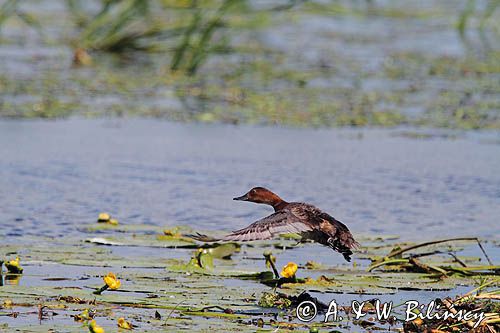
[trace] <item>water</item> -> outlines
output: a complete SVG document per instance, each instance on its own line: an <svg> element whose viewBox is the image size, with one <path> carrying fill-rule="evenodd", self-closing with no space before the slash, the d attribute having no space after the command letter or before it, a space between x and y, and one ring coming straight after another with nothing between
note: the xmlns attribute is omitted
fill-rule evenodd
<svg viewBox="0 0 500 333"><path fill-rule="evenodd" d="M233 230L244 226L270 213L272 208L259 205L232 201L232 197L242 194L254 186L266 186L289 201L305 201L316 205L347 224L354 234L395 234L410 240L459 236L498 237L500 209L500 146L494 143L499 137L494 133L466 133L455 139L439 137L423 140L400 137L401 130L316 130L170 123L165 121L131 119L125 120L89 120L74 119L62 121L0 121L0 218L1 234L11 237L77 235L79 225L93 222L100 211L108 211L124 224L144 223L162 226L188 225L198 230Z"/></svg>
<svg viewBox="0 0 500 333"><path fill-rule="evenodd" d="M219 125L186 124L144 119L75 119L60 121L0 121L0 232L5 258L20 255L24 271L21 276L3 275L2 297L9 296L16 305L2 310L0 325L31 331L52 327L73 332L81 328L70 316L81 312L83 307L95 308L100 314L96 321L108 329L116 328L116 319L121 316L131 320L143 330L204 330L207 320L197 315L185 323L175 321L165 329L160 321L143 321L154 316L155 309L114 305L111 316L101 305L70 305L64 311L56 306L57 315L38 321L37 302L54 303L61 294L93 300L91 292L102 284L102 276L111 270L124 281L119 291L107 292L104 301L152 302L149 296L158 297L162 305L190 304L191 308L213 305L270 314L258 315L268 323L275 310L255 307L262 293L271 289L257 281L184 274L171 268L172 263L189 261L193 250L127 246L103 247L82 242L101 233L88 231L83 227L94 225L98 212L108 211L124 225L144 223L168 228L175 225L186 225L201 231L238 229L270 213L271 208L230 200L255 185L267 186L289 200L307 201L317 205L348 224L356 237L394 234L408 240L421 241L456 236L478 236L491 240L499 237L497 218L500 210L500 158L497 132L472 133L418 131L431 136L427 139L408 138L409 129L381 130L316 130ZM352 268L357 280L369 263L355 254L354 264L344 262L341 256L315 243L286 250L272 246L278 269L290 261L300 264L298 276L316 279L323 274L339 282ZM312 286L307 291L325 303L335 300L340 305L377 298L399 304L414 299L426 304L434 298L463 294L472 289L472 285L454 287L432 283L422 290L410 291L395 290L395 294L379 295L372 285L362 294L353 286L345 292L332 289L322 293ZM244 247L229 260L215 260L216 269L234 271L263 271L265 267L261 248ZM214 318L208 322L228 331L232 324L237 330L254 331L255 325ZM494 262L498 262L500 248L493 242L485 242L484 246ZM456 254L484 258L475 244ZM302 268L309 259L322 264L324 269L310 270ZM164 318L171 315L178 320L184 316L176 311L158 308ZM103 237L132 237L115 230L103 233ZM350 332L352 324L344 322L342 330ZM220 299L210 295L223 291ZM19 311L18 318L7 315Z"/></svg>

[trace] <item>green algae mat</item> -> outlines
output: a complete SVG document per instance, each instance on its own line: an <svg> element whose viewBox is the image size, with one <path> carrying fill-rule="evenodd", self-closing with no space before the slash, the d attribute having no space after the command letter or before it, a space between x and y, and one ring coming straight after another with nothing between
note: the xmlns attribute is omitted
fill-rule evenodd
<svg viewBox="0 0 500 333"><path fill-rule="evenodd" d="M313 332L386 331L419 329L419 321L413 320L410 327L400 306L407 300L415 299L427 304L436 297L453 297L464 295L487 299L488 304L499 300L500 267L493 264L500 245L493 241L464 238L434 241L418 244L400 241L396 236L372 237L358 237L362 246L355 254L352 263L342 262L340 256L316 244L300 244L293 235L285 235L278 239L266 242L211 244L197 243L185 235L191 230L180 227L161 228L147 225L113 225L106 223L91 223L80 227L81 237L47 238L43 237L1 238L0 258L3 262L0 289L0 330L27 332L99 332L99 327L109 333L131 329L142 332L174 331ZM392 320L380 320L368 309L366 317L355 319L351 302L371 301L362 306L369 306L374 300L391 301L396 306ZM309 322L299 320L296 309L300 300L314 302L320 311L316 319ZM479 329L498 328L498 308L490 304ZM325 306L332 301L338 304L342 319L324 321ZM456 329L470 329L467 320L454 325Z"/></svg>

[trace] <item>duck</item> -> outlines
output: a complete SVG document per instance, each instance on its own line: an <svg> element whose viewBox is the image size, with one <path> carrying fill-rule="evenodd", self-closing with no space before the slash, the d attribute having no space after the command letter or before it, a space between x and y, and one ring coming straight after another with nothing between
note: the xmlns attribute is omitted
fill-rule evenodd
<svg viewBox="0 0 500 333"><path fill-rule="evenodd" d="M190 236L197 240L206 242L227 241L233 241L240 242L271 239L281 234L290 233L295 233L301 235L303 241L312 241L324 245L341 254L347 262L351 261L352 250L357 248L359 244L354 238L347 226L330 215L311 204L300 202L288 202L284 200L279 196L266 188L262 187L255 187L243 195L233 198L233 200L240 201L246 201L255 203L268 205L274 208L274 213L259 220L244 228L232 232L220 238L213 238L198 233Z"/></svg>

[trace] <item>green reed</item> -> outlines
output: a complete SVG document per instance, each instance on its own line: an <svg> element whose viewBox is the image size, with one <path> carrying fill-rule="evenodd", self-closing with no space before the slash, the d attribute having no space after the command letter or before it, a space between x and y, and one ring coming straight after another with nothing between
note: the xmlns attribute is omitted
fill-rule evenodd
<svg viewBox="0 0 500 333"><path fill-rule="evenodd" d="M38 33L42 33L41 25L35 17L25 12L20 9L20 0L6 0L0 7L0 32L3 26L9 19L14 18L19 20L28 26L35 29Z"/></svg>

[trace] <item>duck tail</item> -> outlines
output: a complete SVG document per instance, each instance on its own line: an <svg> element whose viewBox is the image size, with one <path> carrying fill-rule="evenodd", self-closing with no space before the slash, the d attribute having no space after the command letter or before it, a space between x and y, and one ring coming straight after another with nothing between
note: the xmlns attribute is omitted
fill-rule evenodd
<svg viewBox="0 0 500 333"><path fill-rule="evenodd" d="M219 239L202 234L198 233L194 234L187 234L183 236L187 237L203 242L215 242L221 240Z"/></svg>

